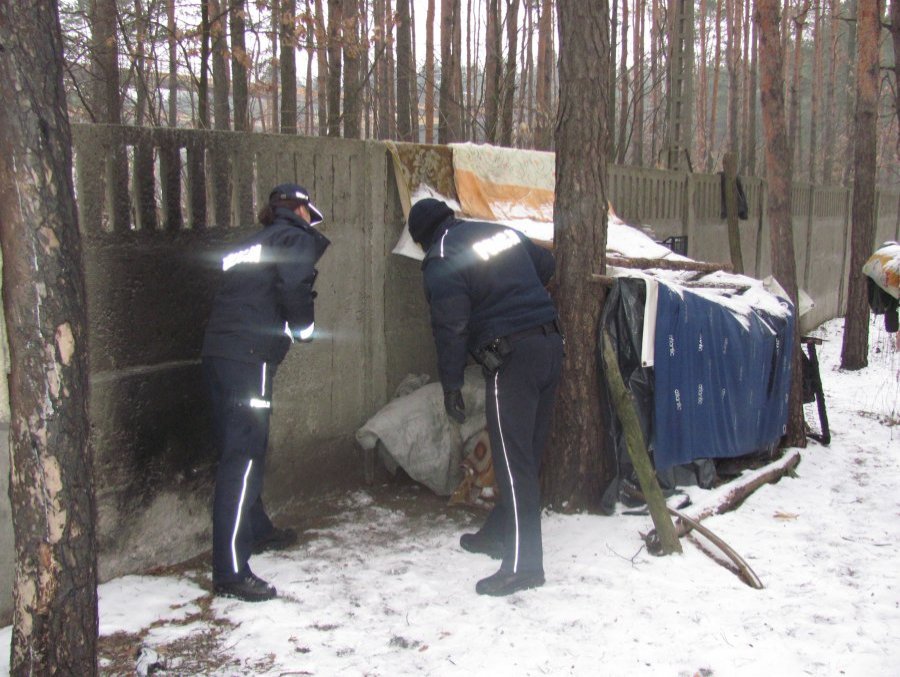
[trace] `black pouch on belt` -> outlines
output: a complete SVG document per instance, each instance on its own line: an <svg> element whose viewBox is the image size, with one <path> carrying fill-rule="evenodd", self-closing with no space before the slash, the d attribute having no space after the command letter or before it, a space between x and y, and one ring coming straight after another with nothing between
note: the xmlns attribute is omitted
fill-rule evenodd
<svg viewBox="0 0 900 677"><path fill-rule="evenodd" d="M491 376L503 365L512 350L511 344L507 338L503 337L493 341L486 346L478 350L473 352L473 356L477 362L481 365L485 376Z"/></svg>

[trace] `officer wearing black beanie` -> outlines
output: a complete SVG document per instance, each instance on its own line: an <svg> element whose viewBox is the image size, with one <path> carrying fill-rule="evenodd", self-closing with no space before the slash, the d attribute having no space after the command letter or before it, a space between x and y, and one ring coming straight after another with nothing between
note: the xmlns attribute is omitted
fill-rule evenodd
<svg viewBox="0 0 900 677"><path fill-rule="evenodd" d="M497 224L456 219L451 209L442 201L429 198L418 201L409 212L408 225L411 236L426 252L422 267L426 297L429 303L446 412L460 424L466 419L461 390L468 352L482 365L486 383L486 412L494 469L502 497L477 533L463 534L459 543L467 551L487 554L502 561L499 571L477 582L476 593L499 596L544 584L540 515L541 508L539 475L542 451L547 439L563 352L563 340L558 328L556 310L546 288L555 268L553 256L514 229Z"/></svg>

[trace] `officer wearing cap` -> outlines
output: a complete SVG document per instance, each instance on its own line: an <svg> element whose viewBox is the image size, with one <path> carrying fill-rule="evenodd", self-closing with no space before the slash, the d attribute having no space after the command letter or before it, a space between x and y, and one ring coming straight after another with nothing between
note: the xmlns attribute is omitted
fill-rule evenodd
<svg viewBox="0 0 900 677"><path fill-rule="evenodd" d="M539 474L542 451L547 438L563 354L563 339L558 329L556 309L545 287L555 270L553 255L514 229L495 224L457 219L445 202L429 198L417 202L410 211L408 222L411 237L427 252L422 266L426 297L429 303L446 412L460 424L466 419L461 390L468 351L482 365L486 381L486 412L494 469L502 497L478 533L463 534L459 543L467 551L487 554L502 561L498 572L477 582L476 593L499 596L544 584L540 515L541 508Z"/></svg>
<svg viewBox="0 0 900 677"><path fill-rule="evenodd" d="M276 597L276 589L251 571L248 561L252 552L285 547L298 540L294 530L276 528L267 515L261 499L264 463L268 437L273 381L277 368L293 342L307 342L313 339L316 264L330 243L315 227L324 219L302 186L283 183L272 190L266 207L258 214L262 229L233 247L222 259L223 276L205 332L202 350L202 368L210 395L214 429L220 448L213 511L213 580L215 593L252 602Z"/></svg>

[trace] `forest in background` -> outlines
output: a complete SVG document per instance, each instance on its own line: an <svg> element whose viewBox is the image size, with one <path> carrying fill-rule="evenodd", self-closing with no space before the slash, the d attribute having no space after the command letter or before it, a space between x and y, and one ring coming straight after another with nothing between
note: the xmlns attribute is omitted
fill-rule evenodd
<svg viewBox="0 0 900 677"><path fill-rule="evenodd" d="M558 91L556 3L552 0L63 0L60 4L66 59L66 84L72 121L203 128L443 143L469 141L552 151ZM828 185L850 184L855 94L856 0L788 0L781 14L789 143L796 180ZM701 172L720 171L724 152L735 151L741 174L763 174L759 92L759 40L754 3L749 0L702 0L685 4L693 34L684 63L690 87L684 110L688 126L691 169ZM663 166L668 82L673 78L670 39L678 0L611 0L609 120L613 162L638 166ZM878 139L896 139L895 82L888 30L882 31ZM877 156L879 184L898 183L897 150L894 143L880 143Z"/></svg>

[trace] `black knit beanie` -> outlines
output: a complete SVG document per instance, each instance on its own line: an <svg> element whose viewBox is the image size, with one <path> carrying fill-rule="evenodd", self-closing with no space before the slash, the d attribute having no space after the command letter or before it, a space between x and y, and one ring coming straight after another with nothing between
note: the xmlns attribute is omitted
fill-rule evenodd
<svg viewBox="0 0 900 677"><path fill-rule="evenodd" d="M437 228L446 218L454 214L453 210L444 202L433 198L426 198L417 202L412 206L408 218L408 226L410 234L415 242L426 249L430 246Z"/></svg>

